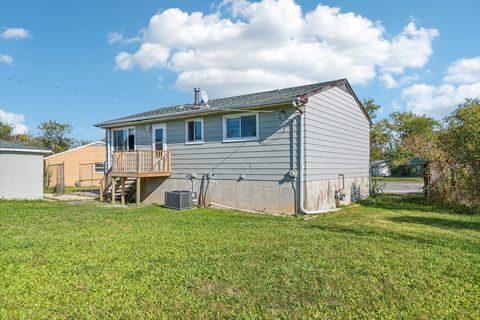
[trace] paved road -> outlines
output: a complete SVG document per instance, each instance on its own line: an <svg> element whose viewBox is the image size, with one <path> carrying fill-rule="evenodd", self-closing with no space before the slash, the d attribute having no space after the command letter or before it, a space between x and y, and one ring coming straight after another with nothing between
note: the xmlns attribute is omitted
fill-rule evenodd
<svg viewBox="0 0 480 320"><path fill-rule="evenodd" d="M412 183L390 182L386 182L383 188L383 193L419 193L423 192L423 184Z"/></svg>

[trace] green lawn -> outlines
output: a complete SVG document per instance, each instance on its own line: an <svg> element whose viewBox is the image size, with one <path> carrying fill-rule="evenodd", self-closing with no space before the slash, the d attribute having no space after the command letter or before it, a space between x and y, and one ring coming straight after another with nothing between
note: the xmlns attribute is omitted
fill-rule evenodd
<svg viewBox="0 0 480 320"><path fill-rule="evenodd" d="M423 184L424 182L423 177L397 177L392 176L388 177L373 177L373 179L375 179L380 182L389 182L408 183L419 183Z"/></svg>
<svg viewBox="0 0 480 320"><path fill-rule="evenodd" d="M0 319L73 319L232 318L358 318L399 319L480 318L480 215L459 215L418 203L403 202L403 198L390 197L310 219L291 218L211 210L193 210L181 212L154 207L138 208L116 208L98 205L76 205L54 202L0 202Z"/></svg>
<svg viewBox="0 0 480 320"><path fill-rule="evenodd" d="M65 190L64 190L66 194L70 194L78 192L84 192L97 191L99 190L99 186L82 186L80 187L65 187ZM44 190L45 193L55 193L56 191L55 187L45 187Z"/></svg>

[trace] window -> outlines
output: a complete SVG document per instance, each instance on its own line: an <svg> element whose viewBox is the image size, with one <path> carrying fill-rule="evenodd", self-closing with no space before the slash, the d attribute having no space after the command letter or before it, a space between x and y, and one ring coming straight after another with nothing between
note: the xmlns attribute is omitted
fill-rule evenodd
<svg viewBox="0 0 480 320"><path fill-rule="evenodd" d="M125 129L113 130L113 150L117 151L134 150L135 148L135 129L133 128L129 128Z"/></svg>
<svg viewBox="0 0 480 320"><path fill-rule="evenodd" d="M94 173L104 173L104 163L94 163L94 168L93 168Z"/></svg>
<svg viewBox="0 0 480 320"><path fill-rule="evenodd" d="M228 116L224 116L224 141L258 140L258 114L249 114Z"/></svg>
<svg viewBox="0 0 480 320"><path fill-rule="evenodd" d="M199 143L203 143L203 119L193 119L195 120L190 120L186 121L186 143L189 144Z"/></svg>

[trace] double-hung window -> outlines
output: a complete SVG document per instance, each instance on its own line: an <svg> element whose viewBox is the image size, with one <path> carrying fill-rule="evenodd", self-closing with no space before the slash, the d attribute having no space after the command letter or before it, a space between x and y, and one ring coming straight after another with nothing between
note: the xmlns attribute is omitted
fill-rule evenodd
<svg viewBox="0 0 480 320"><path fill-rule="evenodd" d="M237 141L254 140L258 140L258 113L249 113L247 114L241 114L224 116L223 121L223 141Z"/></svg>
<svg viewBox="0 0 480 320"><path fill-rule="evenodd" d="M186 144L192 144L203 143L204 139L203 119L195 119L191 120L187 120L186 123Z"/></svg>
<svg viewBox="0 0 480 320"><path fill-rule="evenodd" d="M98 163L94 163L93 165L94 173L104 173L104 163L102 162Z"/></svg>

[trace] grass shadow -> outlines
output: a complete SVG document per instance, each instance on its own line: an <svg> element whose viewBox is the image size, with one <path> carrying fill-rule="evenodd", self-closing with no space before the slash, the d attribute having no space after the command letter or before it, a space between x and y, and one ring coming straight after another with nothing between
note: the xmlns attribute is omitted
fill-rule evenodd
<svg viewBox="0 0 480 320"><path fill-rule="evenodd" d="M399 217L390 217L386 219L393 222L404 223L418 224L437 227L445 229L464 229L469 230L480 231L480 222L470 221L462 221L451 219L447 219L432 217L408 216L403 216Z"/></svg>
<svg viewBox="0 0 480 320"><path fill-rule="evenodd" d="M480 214L480 208L473 208L440 204L430 201L420 194L381 194L367 199L360 202L363 206L368 207L375 208L398 211L405 211L430 212L457 214L465 214L469 215L476 214Z"/></svg>
<svg viewBox="0 0 480 320"><path fill-rule="evenodd" d="M363 226L349 227L350 226L336 225L312 224L305 227L310 229L333 233L350 238L355 242L360 239L370 239L367 241L373 241L380 244L385 243L391 243L391 240L395 241L399 243L412 244L415 246L424 246L442 248L451 248L453 244L457 247L464 251L476 254L478 253L477 242L466 239L462 239L462 241L458 241L451 237L441 236L437 233L415 233L417 234L402 232L401 230L395 231L379 228L375 228ZM463 225L460 223L455 226L457 228L471 228L476 231L480 226L477 224L470 224L466 223ZM442 222L435 222L431 221L428 223L436 223L442 226ZM443 222L443 224L449 225L449 222ZM390 241L383 241L383 239L388 240ZM393 221L396 222L403 222L401 221Z"/></svg>

